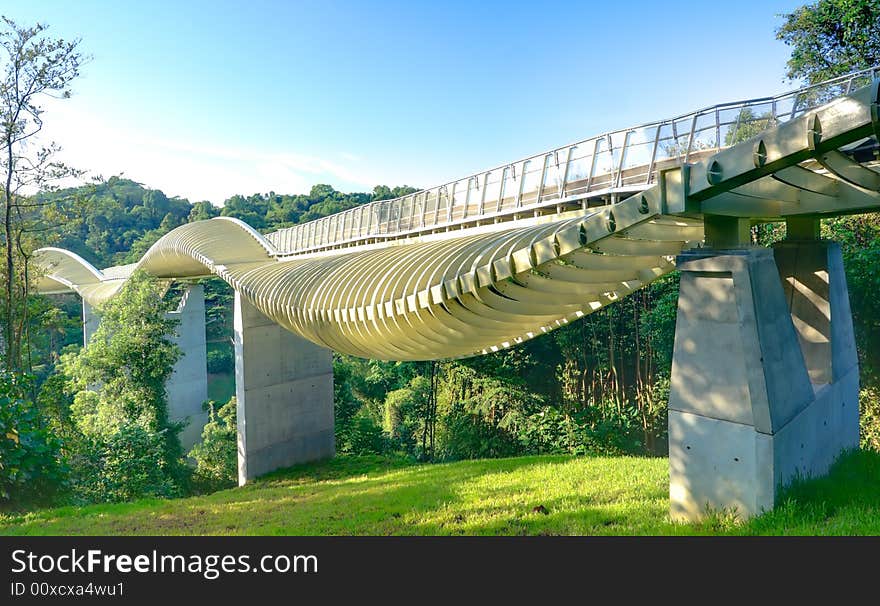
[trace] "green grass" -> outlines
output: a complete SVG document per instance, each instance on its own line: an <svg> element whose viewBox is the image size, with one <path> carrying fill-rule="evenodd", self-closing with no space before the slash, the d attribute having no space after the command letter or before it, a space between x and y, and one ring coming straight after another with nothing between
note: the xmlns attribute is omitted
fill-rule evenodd
<svg viewBox="0 0 880 606"><path fill-rule="evenodd" d="M132 503L49 509L21 515L0 517L0 534L106 535L127 534L171 534L194 535L258 534L325 535L329 534L404 535L680 534L880 534L880 453L864 451L849 454L836 465L829 477L796 485L789 490L775 511L742 523L718 514L699 524L673 524L668 519L668 461L661 458L543 456L424 465L377 457L341 457L322 463L295 467L266 477L245 487L192 498L169 500L144 500Z"/></svg>

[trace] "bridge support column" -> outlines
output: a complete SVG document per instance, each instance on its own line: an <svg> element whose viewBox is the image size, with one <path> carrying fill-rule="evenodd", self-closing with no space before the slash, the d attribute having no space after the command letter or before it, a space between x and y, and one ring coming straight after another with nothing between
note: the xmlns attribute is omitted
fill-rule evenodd
<svg viewBox="0 0 880 606"><path fill-rule="evenodd" d="M83 316L83 346L87 346L92 336L97 329L100 322L100 317L95 312L91 305L84 299L82 300Z"/></svg>
<svg viewBox="0 0 880 606"><path fill-rule="evenodd" d="M186 424L179 437L181 445L186 452L201 439L202 430L208 419L208 414L203 409L203 404L207 399L207 375L204 290L200 284L188 287L176 311L167 313L166 317L177 319L179 323L175 334L171 338L181 349L183 354L174 367L173 371L166 384L169 419L173 421L184 421ZM83 323L84 345L87 345L100 323L100 317L90 305L83 299Z"/></svg>
<svg viewBox="0 0 880 606"><path fill-rule="evenodd" d="M294 335L265 316L244 297L236 291L234 316L238 439L239 484L271 471L298 463L332 457L335 450L332 352Z"/></svg>
<svg viewBox="0 0 880 606"><path fill-rule="evenodd" d="M179 437L182 446L185 452L201 440L202 429L208 420L208 414L203 408L203 403L208 399L207 384L206 329L204 289L202 285L192 285L185 292L176 311L167 313L167 317L179 320L175 336L171 339L182 349L183 357L175 364L173 372L166 384L170 420L187 422Z"/></svg>
<svg viewBox="0 0 880 606"><path fill-rule="evenodd" d="M835 243L805 240L780 243L774 250L759 248L720 251L697 250L684 253L677 259L681 277L669 405L670 512L674 519L697 520L705 515L708 509L733 509L744 518L772 508L779 490L797 476L823 475L842 450L858 446L858 370L847 291L840 249Z"/></svg>

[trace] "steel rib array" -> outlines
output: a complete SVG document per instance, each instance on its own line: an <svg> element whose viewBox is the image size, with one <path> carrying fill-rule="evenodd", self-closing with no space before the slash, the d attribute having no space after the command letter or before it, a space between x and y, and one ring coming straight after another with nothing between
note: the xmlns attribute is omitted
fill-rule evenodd
<svg viewBox="0 0 880 606"><path fill-rule="evenodd" d="M646 215L635 198L613 208L567 213L554 220L516 228L309 258L276 258L272 245L242 222L223 218L183 225L161 238L135 266L161 278L190 278L214 273L249 298L264 314L293 332L336 351L378 359L415 360L469 356L511 346L605 306L673 269L674 254L703 240L700 221L658 216L657 209ZM98 304L116 293L125 279L105 280L102 273L71 253L57 249L41 249L38 262L49 269L39 287L44 293L73 289L91 304Z"/></svg>

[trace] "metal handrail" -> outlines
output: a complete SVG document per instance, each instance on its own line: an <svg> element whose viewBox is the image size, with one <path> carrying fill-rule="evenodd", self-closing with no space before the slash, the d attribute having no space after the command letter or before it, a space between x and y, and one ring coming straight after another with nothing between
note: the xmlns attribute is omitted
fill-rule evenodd
<svg viewBox="0 0 880 606"><path fill-rule="evenodd" d="M613 131L553 149L391 200L376 201L309 222L274 232L266 236L282 254L299 254L360 242L446 228L462 223L502 217L556 205L646 188L652 184L659 165L688 163L694 155L712 152L766 128L792 119L877 77L880 73L880 65L775 96L718 104L671 118Z"/></svg>

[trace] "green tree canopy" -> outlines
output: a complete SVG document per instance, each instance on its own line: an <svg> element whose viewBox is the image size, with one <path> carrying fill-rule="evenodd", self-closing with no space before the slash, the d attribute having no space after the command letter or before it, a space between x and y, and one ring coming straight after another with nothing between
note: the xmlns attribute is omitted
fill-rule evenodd
<svg viewBox="0 0 880 606"><path fill-rule="evenodd" d="M169 336L175 330L176 320L167 319L159 285L155 279L142 272L135 272L118 295L100 307L101 322L86 347L78 352L64 354L61 359L61 368L73 398L70 414L83 439L75 448L79 491L87 501L124 500L147 495L168 496L178 493L184 474L181 459L182 453L178 437L180 427L169 420L165 384L182 352Z"/></svg>
<svg viewBox="0 0 880 606"><path fill-rule="evenodd" d="M0 156L0 213L3 268L0 280L3 284L2 305L2 339L0 343L1 359L7 370L21 370L24 334L27 321L29 234L46 230L39 220L38 204L28 199L27 190L53 188L58 180L78 173L57 160L56 153L59 149L55 142L35 146L34 139L43 128L44 101L49 98L68 98L71 93L71 86L85 58L78 50L79 40L70 41L48 37L45 25L23 26L4 16L0 20Z"/></svg>
<svg viewBox="0 0 880 606"><path fill-rule="evenodd" d="M76 395L73 406L80 429L85 435L106 436L116 433L123 424L134 423L150 431L159 431L168 428L166 382L181 354L179 347L171 341L169 336L175 329L176 321L165 317L165 309L156 280L142 272L135 272L118 295L100 307L101 322L86 347L79 352L62 356L62 366Z"/></svg>
<svg viewBox="0 0 880 606"><path fill-rule="evenodd" d="M815 3L803 6L784 16L785 22L776 32L777 38L792 47L792 54L787 63L787 77L794 79L802 79L812 84L859 69L880 64L880 0L820 0Z"/></svg>

